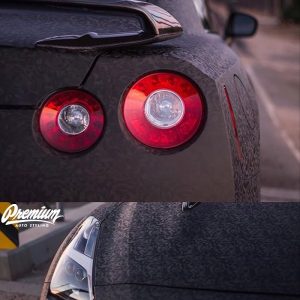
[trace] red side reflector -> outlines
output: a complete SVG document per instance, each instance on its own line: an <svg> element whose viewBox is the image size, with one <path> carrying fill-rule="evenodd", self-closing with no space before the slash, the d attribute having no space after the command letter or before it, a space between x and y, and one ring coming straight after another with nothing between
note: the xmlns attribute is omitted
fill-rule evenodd
<svg viewBox="0 0 300 300"><path fill-rule="evenodd" d="M224 85L224 90L228 106L230 114L232 125L234 132L234 137L237 151L239 159L242 160L243 158L243 156L240 142L238 132L236 120L234 112L230 98L227 88Z"/></svg>

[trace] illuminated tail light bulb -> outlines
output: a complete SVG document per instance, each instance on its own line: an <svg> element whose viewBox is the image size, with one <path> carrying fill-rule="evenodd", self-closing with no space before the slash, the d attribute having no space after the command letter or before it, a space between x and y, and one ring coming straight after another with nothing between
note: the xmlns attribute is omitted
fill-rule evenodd
<svg viewBox="0 0 300 300"><path fill-rule="evenodd" d="M72 153L80 152L89 148L95 144L102 134L104 125L104 114L101 105L93 95L85 91L77 89L69 89L54 93L45 101L39 112L39 128L42 135L46 142L55 149L63 152Z"/></svg>
<svg viewBox="0 0 300 300"><path fill-rule="evenodd" d="M198 89L193 82L184 76L171 72L157 72L145 76L138 80L128 91L124 98L123 103L122 110L124 122L129 132L140 142L149 147L161 149L169 149L177 147L184 144L193 138L205 120L204 101Z"/></svg>

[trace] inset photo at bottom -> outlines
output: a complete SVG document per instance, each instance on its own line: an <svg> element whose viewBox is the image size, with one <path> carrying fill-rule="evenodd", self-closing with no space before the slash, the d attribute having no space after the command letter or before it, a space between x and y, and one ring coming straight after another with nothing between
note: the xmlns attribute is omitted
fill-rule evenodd
<svg viewBox="0 0 300 300"><path fill-rule="evenodd" d="M0 291L1 299L25 299L58 300L62 299L93 300L124 300L158 299L193 300L216 299L241 300L297 299L300 295L299 277L300 263L299 257L300 245L300 203L280 203L218 204L189 202L100 203L94 202L84 203L76 202L38 203L22 202L18 203L0 202Z"/></svg>

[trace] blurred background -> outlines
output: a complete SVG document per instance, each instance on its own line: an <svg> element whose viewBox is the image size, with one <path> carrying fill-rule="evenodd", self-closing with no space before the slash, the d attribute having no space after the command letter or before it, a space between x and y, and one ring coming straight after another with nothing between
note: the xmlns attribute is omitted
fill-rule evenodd
<svg viewBox="0 0 300 300"><path fill-rule="evenodd" d="M259 22L259 31L253 38L231 41L233 50L238 53L249 74L256 92L260 113L261 139L261 170L262 200L266 202L281 201L300 201L300 0L246 0L232 1L208 0L208 5L210 5L214 12L212 16L220 25L220 34L223 35L225 25L231 11L240 11L248 13L256 17ZM0 275L0 299L20 299L33 300L38 299L44 278L52 258L62 240L73 226L81 218L100 205L102 203L65 203L63 208L65 216L64 222L60 222L49 228L27 228L19 231L19 246L15 250L5 251L0 251L0 268L2 272L2 278ZM43 205L55 208L57 204L48 204L42 203L18 203L19 208L39 208Z"/></svg>
<svg viewBox="0 0 300 300"><path fill-rule="evenodd" d="M258 33L252 38L238 39L232 42L232 49L238 53L248 73L256 91L260 114L261 142L261 175L262 195L265 200L278 201L300 201L300 66L300 0L262 0L258 1L242 0L229 1L209 0L209 4L213 9L213 16L220 26L220 35L223 31L230 11L238 11L247 13L256 17L259 23Z"/></svg>

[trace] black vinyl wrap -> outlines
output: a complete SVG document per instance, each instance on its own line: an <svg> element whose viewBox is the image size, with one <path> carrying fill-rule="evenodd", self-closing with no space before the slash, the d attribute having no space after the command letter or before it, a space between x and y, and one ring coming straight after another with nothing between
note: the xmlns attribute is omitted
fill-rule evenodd
<svg viewBox="0 0 300 300"><path fill-rule="evenodd" d="M124 203L112 212L102 224L95 255L95 282L96 299L137 299L196 299L244 299L248 300L295 299L300 296L300 259L300 205L291 203L272 204L200 204L191 210L182 212L180 203Z"/></svg>

